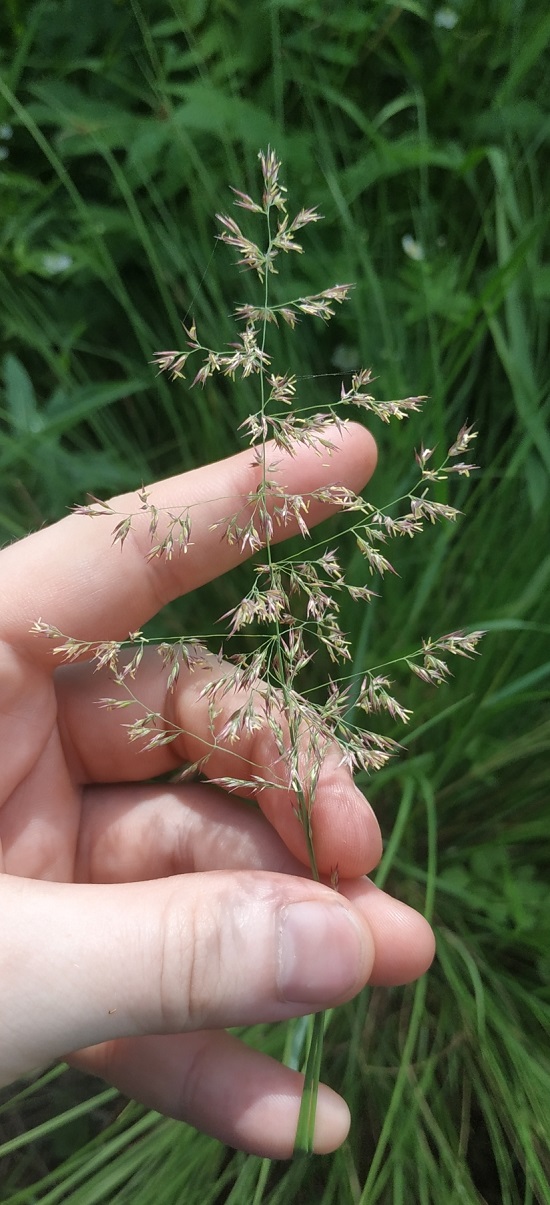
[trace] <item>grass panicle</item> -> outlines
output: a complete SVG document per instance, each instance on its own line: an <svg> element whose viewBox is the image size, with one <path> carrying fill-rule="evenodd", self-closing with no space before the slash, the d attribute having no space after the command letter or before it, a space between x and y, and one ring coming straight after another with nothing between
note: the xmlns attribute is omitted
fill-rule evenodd
<svg viewBox="0 0 550 1205"><path fill-rule="evenodd" d="M287 298L318 298L328 281L357 282L327 327L292 308L269 323L269 351L324 412L359 365L374 365L390 399L430 393L429 420L412 410L406 423L376 424L381 457L368 499L387 515L387 499L406 497L414 482L411 449L428 442L434 465L464 424L481 431L483 470L474 477L429 483L431 499L466 512L463 523L426 522L424 538L393 540L382 600L352 533L343 542L348 589L339 591L340 625L353 648L347 721L357 723L364 670L419 650L423 635L487 629L483 658L452 660L454 676L437 696L414 672L406 682L408 725L387 718L406 755L393 757L367 783L386 841L377 881L418 909L432 909L439 954L423 988L372 989L325 1020L323 1077L345 1095L354 1117L349 1142L332 1157L275 1166L228 1151L191 1129L136 1107L97 1099L97 1083L60 1068L0 1094L0 1200L12 1205L42 1201L115 1205L321 1202L357 1205L368 1187L368 1204L549 1205L546 1117L550 1116L550 932L546 902L550 860L548 687L550 682L548 389L549 355L547 5L473 4L320 4L313 0L243 0L238 9L199 2L87 6L9 0L0 13L0 105L1 237L0 528L6 542L61 517L77 498L117 495L237 447L236 430L257 408L254 374L233 386L223 372L207 378L191 418L165 373L150 373L152 348L187 349L180 319L214 350L235 342L233 249L212 240L212 220L229 179L250 196L255 190L258 145L278 147L300 211L314 205L326 218L296 233L308 253L286 256ZM245 568L187 599L185 626L211 646L219 615L237 606L251 586ZM271 1055L301 1066L309 1034L298 1027L255 1026L245 1037ZM171 606L143 636L169 645L181 631L181 614ZM252 295L253 272L243 272L241 305L261 312L264 299ZM247 237L255 214L240 207L232 211ZM185 640L167 670L198 654ZM356 604L352 591L372 590L369 605ZM272 273L273 307L285 300ZM245 309L238 329L262 317ZM121 669L140 649L119 652ZM246 652L247 628L234 638ZM150 545L168 537L168 521Z"/></svg>

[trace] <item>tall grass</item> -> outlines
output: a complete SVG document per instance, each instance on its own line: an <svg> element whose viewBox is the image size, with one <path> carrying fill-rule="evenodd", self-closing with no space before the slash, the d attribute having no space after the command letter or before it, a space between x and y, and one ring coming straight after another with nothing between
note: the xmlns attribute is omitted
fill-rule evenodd
<svg viewBox="0 0 550 1205"><path fill-rule="evenodd" d="M416 723L402 738L405 754L367 786L387 842L377 880L433 917L439 956L427 979L409 989L373 990L332 1015L327 1033L326 1077L348 1098L354 1117L349 1143L331 1158L279 1167L232 1153L186 1128L119 1101L71 1073L53 1073L3 1094L0 1116L1 1201L91 1203L307 1202L400 1205L464 1202L515 1205L550 1201L550 925L546 900L550 862L548 689L550 664L548 484L550 475L548 320L549 316L547 44L550 22L545 4L466 1L438 8L425 0L330 6L319 0L242 0L237 10L216 0L152 0L143 6L11 0L0 17L0 127L0 149L1 273L3 385L0 401L0 528L6 541L59 516L88 491L109 493L232 450L251 395L208 384L201 394L176 393L147 366L153 351L179 337L180 323L192 310L206 335L226 326L234 290L210 220L230 181L251 179L259 145L276 145L297 201L318 205L328 220L312 234L314 251L296 271L300 291L316 292L328 279L357 281L354 301L322 340L304 325L299 357L291 340L284 354L316 398L327 400L347 367L372 363L384 394L429 393L430 438L442 446L466 417L478 426L482 471L459 502L466 513L454 538L435 530L430 542L402 549L399 578L367 618L347 617L361 651L376 661L459 624L489 629L483 656L435 698L420 683L411 691ZM411 419L406 430L376 432L382 454L371 496L383 502L404 482L418 431ZM227 610L240 590L230 579L201 593L201 612ZM248 1036L279 1057L289 1040L286 1030L261 1028ZM170 610L161 621L166 633L179 621ZM408 234L418 259L402 250Z"/></svg>

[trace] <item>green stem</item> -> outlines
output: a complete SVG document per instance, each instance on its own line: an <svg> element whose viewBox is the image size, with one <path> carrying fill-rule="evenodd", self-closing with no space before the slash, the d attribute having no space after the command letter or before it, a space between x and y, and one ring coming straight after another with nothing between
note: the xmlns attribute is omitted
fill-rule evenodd
<svg viewBox="0 0 550 1205"><path fill-rule="evenodd" d="M294 1148L294 1155L307 1155L312 1153L323 1044L325 1013L318 1013L312 1017L312 1029L304 1073L304 1083ZM296 789L298 802L297 813L304 832L311 871L314 880L320 881L314 849L311 822L312 801L303 789L300 783ZM275 643L279 668L279 675L284 697L289 692L285 671L285 657L279 622L275 620ZM268 250L266 256L264 307L267 312L269 297L269 253L272 241L271 236L269 205L267 210ZM290 749L298 753L300 732L296 719L291 710L288 716ZM265 438L262 442L262 477L264 513L266 520L266 484L267 478L266 443ZM269 576L273 578L273 561L267 523L265 521L266 554ZM260 376L261 402L261 415L264 420L267 402L263 367ZM264 316L262 334L261 351L264 352L267 334L267 320Z"/></svg>
<svg viewBox="0 0 550 1205"><path fill-rule="evenodd" d="M311 1036L304 1071L304 1083L294 1147L294 1157L300 1157L312 1154L313 1150L317 1101L320 1078L326 1012L320 1012L311 1016ZM311 871L315 881L320 881L313 842L311 819L311 805L300 785L297 790L298 802L298 814L305 836Z"/></svg>
<svg viewBox="0 0 550 1205"><path fill-rule="evenodd" d="M294 1147L294 1157L302 1157L312 1154L317 1102L323 1047L324 1031L326 1012L320 1012L313 1015L311 1037L308 1050L304 1074L304 1083Z"/></svg>

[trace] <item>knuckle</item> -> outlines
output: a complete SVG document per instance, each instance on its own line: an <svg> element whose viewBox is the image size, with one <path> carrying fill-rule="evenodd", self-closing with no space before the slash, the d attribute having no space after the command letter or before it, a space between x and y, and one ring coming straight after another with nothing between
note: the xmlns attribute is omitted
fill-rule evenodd
<svg viewBox="0 0 550 1205"><path fill-rule="evenodd" d="M223 945L218 910L214 905L216 897L203 898L199 909L194 901L182 905L181 893L176 890L169 897L162 916L159 955L159 1008L163 1029L168 1032L199 1029L207 1024L218 997L222 968Z"/></svg>

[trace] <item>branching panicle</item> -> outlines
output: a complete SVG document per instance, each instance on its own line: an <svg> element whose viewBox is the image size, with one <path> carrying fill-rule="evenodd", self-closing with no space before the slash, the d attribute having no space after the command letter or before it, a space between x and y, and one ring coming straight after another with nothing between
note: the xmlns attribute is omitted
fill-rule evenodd
<svg viewBox="0 0 550 1205"><path fill-rule="evenodd" d="M293 726L323 735L323 742L336 742L349 766L375 769L396 747L376 734L354 731L341 720L348 705L349 678L331 682L325 704L309 704L294 686L320 646L334 664L351 660L350 643L339 622L340 593L366 605L379 595L369 581L397 571L380 547L399 536L415 537L427 523L456 520L459 510L430 496L429 487L455 474L467 475L474 466L461 459L476 436L471 426L464 424L441 463L434 462L435 448L422 446L414 454L420 477L407 496L383 509L374 507L338 481L304 494L291 494L282 488L275 477L277 452L294 456L302 445L327 458L333 452L335 431L342 433L352 406L372 413L385 423L419 411L426 398L417 395L397 400L379 400L371 392L374 380L371 368L354 371L349 385L342 384L339 399L324 411L299 405L300 380L292 373L274 371L265 342L269 326L282 320L292 327L306 315L328 322L353 289L353 284L335 284L321 291L272 304L267 281L280 255L304 252L295 235L322 218L316 208L302 208L292 217L288 212L286 187L280 182L280 163L272 148L259 154L264 188L258 200L239 189L232 189L236 207L264 226L263 238L252 238L231 215L218 214L219 240L238 252L238 264L255 271L265 287L257 305L238 304L233 313L245 326L232 343L220 351L200 341L195 322L183 326L187 346L154 354L153 363L174 379L183 378L190 358L199 357L192 385L201 385L218 373L230 379L256 377L259 383L259 408L240 424L260 472L260 483L234 513L212 522L211 529L243 553L268 553L247 596L223 616L230 636L243 632L254 641L250 653L230 656L230 670L208 687L214 743L219 694L232 690L263 693L263 706L287 766L287 782L299 775L292 741L285 747L273 709L273 698L291 736ZM184 555L193 543L192 505L179 512L157 507L143 486L136 511L119 514L107 503L92 497L89 504L75 509L81 514L116 518L112 540L122 546L138 517L145 516L150 540L149 558ZM307 560L295 553L275 559L273 546L276 530L294 527L309 542L308 512L313 501L334 506L349 516L347 529L364 559L367 581L350 584L334 549L314 543ZM128 642L92 644L67 637L40 621L33 628L59 641L54 650L67 661L87 657L99 668L108 667L120 686L135 678L146 642L140 633L134 656L121 662L121 651ZM424 681L439 686L450 674L445 655L473 656L481 633L457 633L429 642L401 661ZM406 724L411 713L397 701L384 674L366 674L358 686L356 708L371 716L384 710L395 720ZM184 638L158 646L170 690L176 685L182 668L206 667L209 655L201 642ZM161 717L148 714L129 727L132 740L142 735L157 744L163 739ZM247 703L238 706L222 733L231 741L256 722ZM315 742L307 745L309 761L318 774L320 751ZM259 778L256 767L247 785L258 791ZM313 807L314 793L310 789L302 795ZM174 738L170 728L164 732L167 741Z"/></svg>

